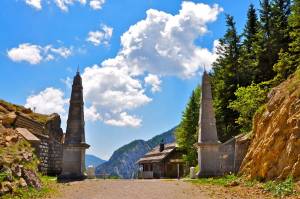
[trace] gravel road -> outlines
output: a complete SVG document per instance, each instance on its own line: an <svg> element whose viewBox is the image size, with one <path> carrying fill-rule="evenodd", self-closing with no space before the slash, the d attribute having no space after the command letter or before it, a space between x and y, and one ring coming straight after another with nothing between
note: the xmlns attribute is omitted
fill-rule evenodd
<svg viewBox="0 0 300 199"><path fill-rule="evenodd" d="M63 184L59 189L59 195L54 197L56 199L178 199L191 199L195 198L200 199L206 199L211 198L204 193L196 186L190 183L181 181L173 180L87 180L83 181L75 182Z"/></svg>
<svg viewBox="0 0 300 199"><path fill-rule="evenodd" d="M54 199L274 199L270 193L266 193L261 187L252 187L240 185L236 186L227 186L203 184L195 184L190 182L186 182L182 180L110 180L104 180L97 179L93 180L88 180L66 183L59 183L57 186L58 191L49 198ZM293 199L298 197L288 197L288 199Z"/></svg>

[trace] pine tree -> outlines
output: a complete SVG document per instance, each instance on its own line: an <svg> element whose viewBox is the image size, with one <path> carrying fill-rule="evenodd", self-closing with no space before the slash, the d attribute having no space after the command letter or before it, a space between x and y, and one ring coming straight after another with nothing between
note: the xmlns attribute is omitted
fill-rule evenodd
<svg viewBox="0 0 300 199"><path fill-rule="evenodd" d="M200 103L201 89L199 85L194 91L193 91L185 110L183 113L181 122L175 131L176 141L179 146L185 153L184 159L189 166L196 166L197 164L197 153L196 149L194 145L197 141L198 133L199 111L200 107Z"/></svg>
<svg viewBox="0 0 300 199"><path fill-rule="evenodd" d="M240 70L239 64L240 50L240 37L237 33L234 20L232 16L227 15L226 23L227 27L227 30L224 36L220 41L220 45L218 49L218 53L219 57L213 65L212 82L213 99L216 116L218 135L221 141L224 141L235 135L239 132L239 128L235 121L238 117L238 113L232 109L228 108L229 103L235 99L234 93L238 85L241 81L239 72Z"/></svg>
<svg viewBox="0 0 300 199"><path fill-rule="evenodd" d="M288 23L288 17L290 13L290 0L274 0L271 2L268 0L264 0L261 2L260 17L260 25L261 25L259 33L257 35L257 41L255 45L255 52L257 56L257 66L259 70L258 76L255 78L258 79L257 83L273 79L276 74L273 69L274 65L278 62L280 52L286 52L288 49L288 45L290 41Z"/></svg>
<svg viewBox="0 0 300 199"><path fill-rule="evenodd" d="M264 0L261 2L260 17L260 31L257 33L256 38L257 39L254 46L255 46L255 53L257 57L257 67L259 72L258 72L256 77L255 78L258 82L267 81L271 79L275 76L275 74L273 70L273 65L276 63L277 59L277 53L273 51L272 36L272 32L273 30L271 24L271 6L269 0Z"/></svg>
<svg viewBox="0 0 300 199"><path fill-rule="evenodd" d="M258 21L256 11L253 4L250 4L247 15L247 21L244 30L243 35L244 39L243 41L243 45L246 50L247 53L251 53L253 50L253 44L255 40L255 36L257 33L259 28L258 25Z"/></svg>
<svg viewBox="0 0 300 199"><path fill-rule="evenodd" d="M259 25L257 17L256 11L253 4L252 3L249 7L247 15L247 20L242 36L243 36L243 40L241 48L240 65L241 66L239 72L241 80L239 86L247 86L256 81L258 81L254 78L257 77L258 72L256 59L255 48L256 34L258 33L259 29Z"/></svg>
<svg viewBox="0 0 300 199"><path fill-rule="evenodd" d="M273 35L274 43L277 45L272 47L277 49L274 50L280 51L282 48L283 52L288 50L288 44L290 41L289 33L288 20L291 11L290 8L290 0L274 0L271 7L271 24L273 28Z"/></svg>
<svg viewBox="0 0 300 199"><path fill-rule="evenodd" d="M290 41L288 50L285 52L282 50L279 55L280 55L280 60L274 65L274 69L277 73L277 78L280 82L286 78L295 71L300 64L300 0L294 0L294 3L291 8L292 11L290 16L288 18L288 26Z"/></svg>

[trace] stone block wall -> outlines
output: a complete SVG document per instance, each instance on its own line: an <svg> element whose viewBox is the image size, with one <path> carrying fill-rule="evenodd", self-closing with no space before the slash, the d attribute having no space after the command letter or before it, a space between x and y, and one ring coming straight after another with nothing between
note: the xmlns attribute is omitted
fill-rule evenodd
<svg viewBox="0 0 300 199"><path fill-rule="evenodd" d="M226 174L234 171L234 167L235 149L235 138L233 138L229 140L221 145L220 146L219 150L220 158L220 170L221 174Z"/></svg>
<svg viewBox="0 0 300 199"><path fill-rule="evenodd" d="M250 139L248 137L242 136L238 136L236 137L235 152L235 156L234 169L236 173L240 170L241 165L247 153L248 149L250 145Z"/></svg>
<svg viewBox="0 0 300 199"><path fill-rule="evenodd" d="M48 138L49 140L48 136L46 137L47 136L36 135L41 141L39 145L38 145L36 149L36 153L39 158L40 162L39 167L39 171L40 171L45 174L47 174L48 166L48 153L49 149Z"/></svg>
<svg viewBox="0 0 300 199"><path fill-rule="evenodd" d="M34 146L36 150L36 153L40 160L39 170L44 173L48 175L58 175L61 173L62 165L63 143L62 145L63 130L60 127L61 122L60 118L58 114L54 114L50 115L49 119L46 124L42 124L35 121L27 117L22 114L18 113L14 125L15 128L25 128L28 130L41 140L40 144L38 146Z"/></svg>
<svg viewBox="0 0 300 199"><path fill-rule="evenodd" d="M49 158L47 174L50 175L57 175L61 173L62 167L62 158L63 148L62 144L58 142L55 140L49 140L48 157Z"/></svg>
<svg viewBox="0 0 300 199"><path fill-rule="evenodd" d="M240 135L235 137L220 145L219 151L220 155L220 170L222 175L230 173L238 173L239 170L243 160L247 152L248 148L250 144L250 139L246 136L248 135Z"/></svg>

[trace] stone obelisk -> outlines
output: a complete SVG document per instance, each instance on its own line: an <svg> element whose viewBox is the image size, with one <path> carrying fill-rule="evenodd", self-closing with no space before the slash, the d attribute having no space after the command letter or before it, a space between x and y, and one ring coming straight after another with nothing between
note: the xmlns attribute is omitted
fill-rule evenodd
<svg viewBox="0 0 300 199"><path fill-rule="evenodd" d="M212 101L212 97L211 86L209 76L205 70L202 79L202 87L201 104L199 122L199 134L197 146L198 148L198 158L199 170L198 177L203 177L218 176L220 173L219 164L220 166L219 159L219 150L220 142L217 135L216 122Z"/></svg>
<svg viewBox="0 0 300 199"><path fill-rule="evenodd" d="M85 150L90 147L85 142L85 133L84 110L83 93L82 80L78 70L74 78L72 88L70 103L68 118L67 123L67 128L63 148L63 159L62 172L58 179L84 179L85 177L84 170L85 172Z"/></svg>

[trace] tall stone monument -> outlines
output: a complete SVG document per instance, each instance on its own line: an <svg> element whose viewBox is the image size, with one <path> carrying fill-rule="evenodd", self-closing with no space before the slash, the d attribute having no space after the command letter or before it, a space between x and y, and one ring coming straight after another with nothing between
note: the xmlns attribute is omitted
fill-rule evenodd
<svg viewBox="0 0 300 199"><path fill-rule="evenodd" d="M63 159L62 172L58 179L84 179L85 177L84 173L85 169L85 150L90 146L85 142L84 113L83 90L81 77L78 70L75 77L74 77L70 102L69 113L67 123L67 128L63 148Z"/></svg>
<svg viewBox="0 0 300 199"><path fill-rule="evenodd" d="M199 170L198 177L205 177L216 176L220 175L219 151L220 142L218 139L216 125L216 121L212 103L212 97L211 86L209 76L205 70L202 79L202 89L201 104L199 122L199 134L197 146L198 148L198 158Z"/></svg>

